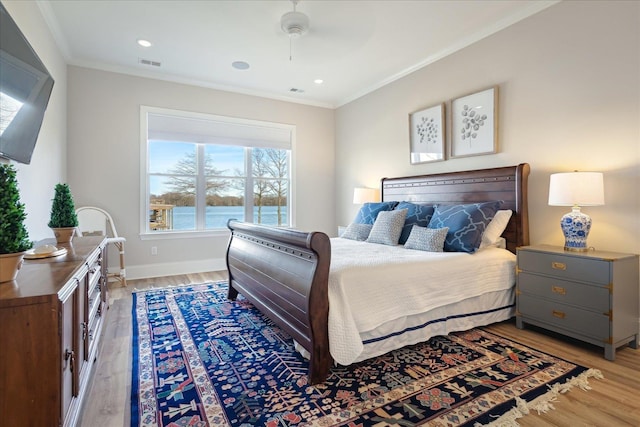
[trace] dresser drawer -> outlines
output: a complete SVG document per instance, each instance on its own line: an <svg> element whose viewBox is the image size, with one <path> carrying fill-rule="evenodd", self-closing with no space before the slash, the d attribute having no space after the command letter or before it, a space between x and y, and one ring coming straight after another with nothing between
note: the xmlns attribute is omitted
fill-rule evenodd
<svg viewBox="0 0 640 427"><path fill-rule="evenodd" d="M517 282L519 292L549 299L558 302L585 308L604 313L609 311L610 303L610 293L609 288L601 285L588 285L559 279L552 277L538 275L522 271L518 275Z"/></svg>
<svg viewBox="0 0 640 427"><path fill-rule="evenodd" d="M574 331L586 336L606 342L610 339L610 321L609 316L605 314L581 309L557 302L550 301L524 294L521 294L518 299L518 307L519 315L530 318L567 330Z"/></svg>
<svg viewBox="0 0 640 427"><path fill-rule="evenodd" d="M523 271L538 273L552 276L563 279L595 283L606 285L610 284L610 262L603 260L557 254L535 252L531 251L522 250L518 252L518 268Z"/></svg>

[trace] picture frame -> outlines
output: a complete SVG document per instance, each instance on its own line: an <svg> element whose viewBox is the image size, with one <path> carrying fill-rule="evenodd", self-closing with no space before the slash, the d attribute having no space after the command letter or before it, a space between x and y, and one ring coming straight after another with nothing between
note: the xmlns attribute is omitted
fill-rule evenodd
<svg viewBox="0 0 640 427"><path fill-rule="evenodd" d="M409 114L410 136L410 160L411 164L418 164L445 160L445 103L440 104Z"/></svg>
<svg viewBox="0 0 640 427"><path fill-rule="evenodd" d="M491 154L498 152L498 85L478 92L451 100L451 131L449 156L453 158Z"/></svg>

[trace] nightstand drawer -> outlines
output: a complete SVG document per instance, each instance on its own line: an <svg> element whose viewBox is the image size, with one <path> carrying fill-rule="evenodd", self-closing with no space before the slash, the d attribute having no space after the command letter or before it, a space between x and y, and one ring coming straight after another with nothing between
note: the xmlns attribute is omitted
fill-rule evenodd
<svg viewBox="0 0 640 427"><path fill-rule="evenodd" d="M590 309L603 313L609 311L610 301L610 292L608 287L578 283L524 272L520 272L518 276L518 289L521 293L525 293L563 303Z"/></svg>
<svg viewBox="0 0 640 427"><path fill-rule="evenodd" d="M610 282L610 262L603 260L593 259L557 254L544 253L522 250L518 252L518 267L520 270L548 275L564 279L602 284L607 286Z"/></svg>
<svg viewBox="0 0 640 427"><path fill-rule="evenodd" d="M525 321L527 317L567 330L577 332L583 335L588 336L606 343L610 337L610 320L607 314L584 310L564 304L533 297L525 294L521 294L518 299L518 307L519 315L523 316Z"/></svg>

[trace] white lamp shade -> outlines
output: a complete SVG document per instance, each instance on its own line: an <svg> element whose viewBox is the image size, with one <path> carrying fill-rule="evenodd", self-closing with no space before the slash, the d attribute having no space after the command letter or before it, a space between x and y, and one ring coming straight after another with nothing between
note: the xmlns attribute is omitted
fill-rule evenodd
<svg viewBox="0 0 640 427"><path fill-rule="evenodd" d="M552 206L595 206L604 205L603 173L597 172L579 172L560 173L551 174L550 179L548 204Z"/></svg>
<svg viewBox="0 0 640 427"><path fill-rule="evenodd" d="M354 188L354 192L353 201L354 204L363 204L369 202L375 202L379 201L379 193L377 189L369 188Z"/></svg>

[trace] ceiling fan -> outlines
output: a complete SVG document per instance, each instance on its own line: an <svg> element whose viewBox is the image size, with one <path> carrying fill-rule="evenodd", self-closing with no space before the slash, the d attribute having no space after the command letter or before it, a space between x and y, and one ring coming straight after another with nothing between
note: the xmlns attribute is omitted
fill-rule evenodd
<svg viewBox="0 0 640 427"><path fill-rule="evenodd" d="M281 29L288 35L290 43L290 51L289 60L292 61L292 46L293 40L302 36L308 32L309 28L309 18L303 13L295 10L299 0L290 0L293 4L293 11L285 13L281 18Z"/></svg>

